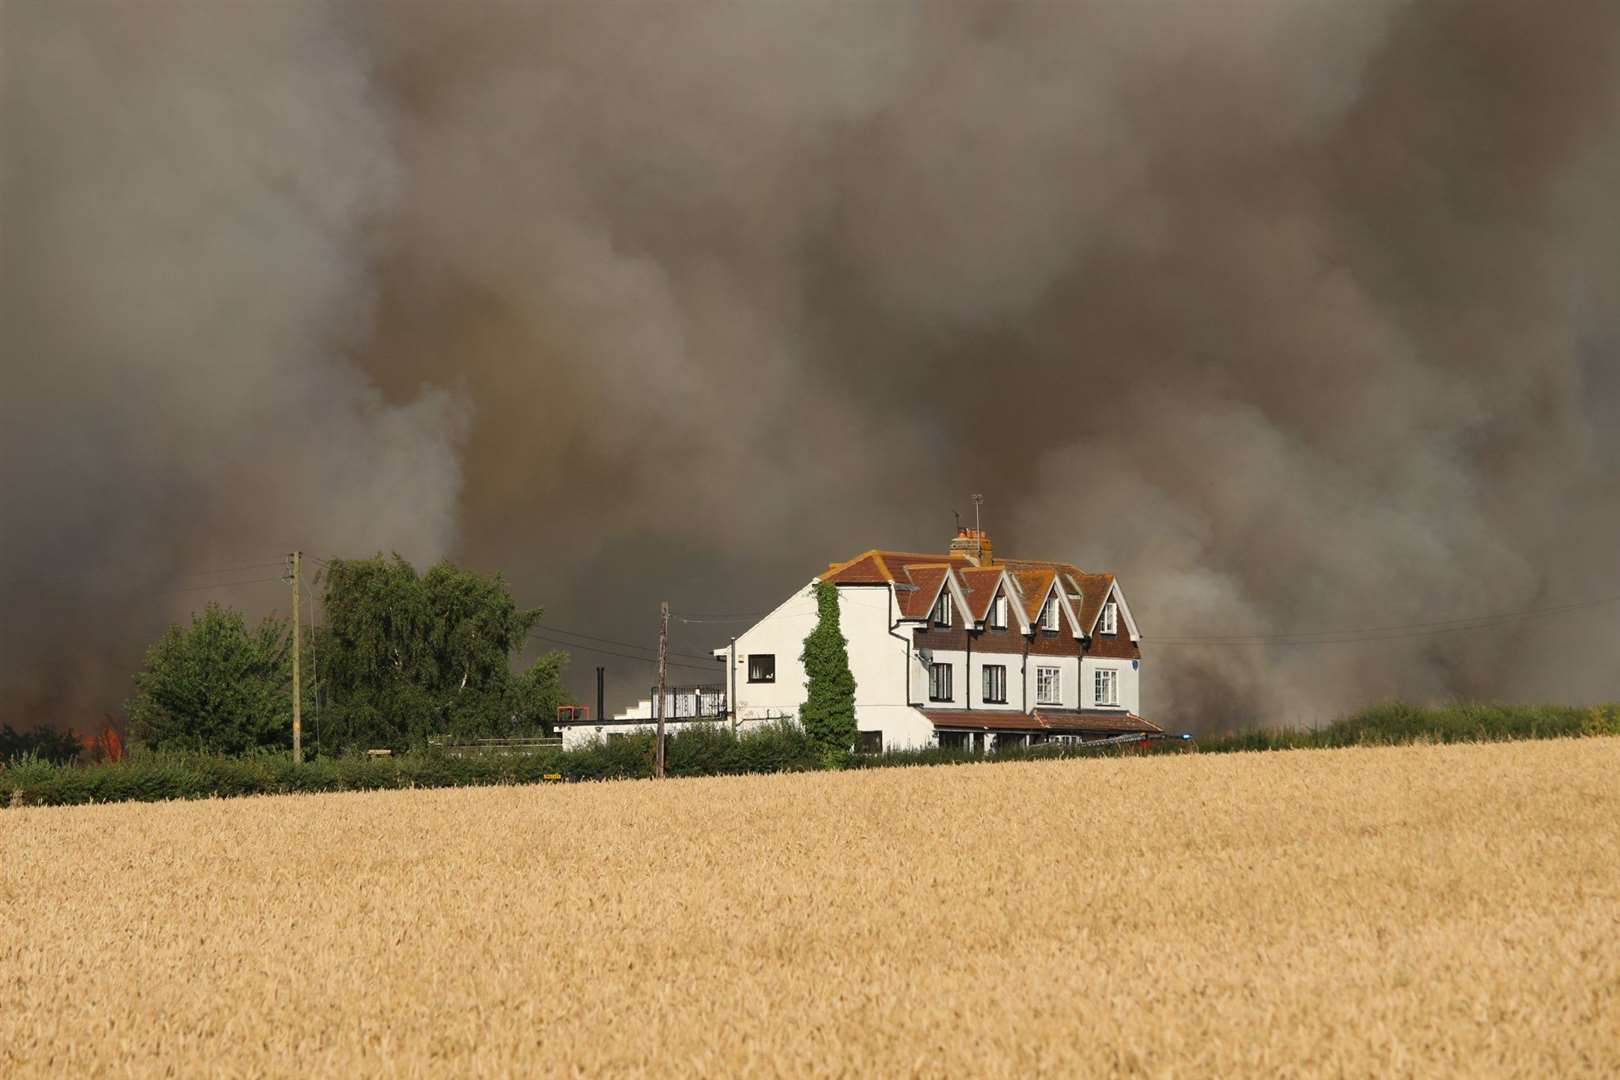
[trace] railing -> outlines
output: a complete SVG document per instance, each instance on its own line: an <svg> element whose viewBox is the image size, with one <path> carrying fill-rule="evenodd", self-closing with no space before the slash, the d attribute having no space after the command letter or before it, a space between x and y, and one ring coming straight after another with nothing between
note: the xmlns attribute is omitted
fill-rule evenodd
<svg viewBox="0 0 1620 1080"><path fill-rule="evenodd" d="M681 687L666 687L666 720L724 718L727 714L727 703L724 683ZM654 686L649 690L650 718L657 718L658 687Z"/></svg>
<svg viewBox="0 0 1620 1080"><path fill-rule="evenodd" d="M452 756L463 756L469 754L484 754L505 755L531 753L547 749L562 748L563 742L561 735L551 736L513 737L507 738L480 738L461 743L444 746L445 752Z"/></svg>

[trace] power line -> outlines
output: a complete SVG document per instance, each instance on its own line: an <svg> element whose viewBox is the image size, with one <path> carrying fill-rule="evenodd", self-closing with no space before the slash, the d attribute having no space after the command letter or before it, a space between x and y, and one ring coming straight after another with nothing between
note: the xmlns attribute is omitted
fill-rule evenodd
<svg viewBox="0 0 1620 1080"><path fill-rule="evenodd" d="M560 633L590 641L648 652L656 653L656 648L645 647L634 643L599 637L574 631L548 624L537 624L555 633ZM706 661L713 660L709 656L698 654L690 654L678 652L671 650L669 655L680 656L690 659Z"/></svg>
<svg viewBox="0 0 1620 1080"><path fill-rule="evenodd" d="M607 649L589 646L536 633L533 636L541 640L578 650L597 654L614 656L652 665L656 665L656 659ZM714 670L712 666L701 667L697 665L669 661L669 665L713 674Z"/></svg>
<svg viewBox="0 0 1620 1080"><path fill-rule="evenodd" d="M1508 612L1419 623L1350 629L1298 632L1270 635L1237 635L1202 637L1168 635L1164 637L1143 636L1143 642L1158 645L1296 645L1341 644L1397 640L1490 628L1620 602L1620 594L1589 600Z"/></svg>
<svg viewBox="0 0 1620 1080"><path fill-rule="evenodd" d="M162 595L200 591L271 582L282 581L281 577L276 576L246 580L223 582L172 589L158 590L157 594Z"/></svg>

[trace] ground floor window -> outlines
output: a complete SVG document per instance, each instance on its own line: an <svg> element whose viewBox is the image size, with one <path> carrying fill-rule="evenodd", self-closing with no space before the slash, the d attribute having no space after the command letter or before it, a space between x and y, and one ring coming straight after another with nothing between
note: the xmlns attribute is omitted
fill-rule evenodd
<svg viewBox="0 0 1620 1080"><path fill-rule="evenodd" d="M987 703L1001 704L1006 702L1006 667L1002 665L986 665L983 669L983 700Z"/></svg>
<svg viewBox="0 0 1620 1080"><path fill-rule="evenodd" d="M929 685L929 695L931 701L952 701L952 666L948 663L935 663L930 666Z"/></svg>
<svg viewBox="0 0 1620 1080"><path fill-rule="evenodd" d="M1095 673L1095 704L1107 706L1117 706L1117 673L1114 669L1100 668Z"/></svg>
<svg viewBox="0 0 1620 1080"><path fill-rule="evenodd" d="M995 741L995 749L999 752L1022 748L1025 743L1025 734L1003 733L997 735Z"/></svg>
<svg viewBox="0 0 1620 1080"><path fill-rule="evenodd" d="M938 735L938 744L941 749L964 750L968 749L968 743L969 733L957 731L940 731Z"/></svg>
<svg viewBox="0 0 1620 1080"><path fill-rule="evenodd" d="M1061 669L1057 667L1039 666L1036 671L1036 696L1038 705L1060 705L1062 701L1061 690Z"/></svg>
<svg viewBox="0 0 1620 1080"><path fill-rule="evenodd" d="M775 676L775 654L750 654L748 658L748 682L753 683L773 683Z"/></svg>
<svg viewBox="0 0 1620 1080"><path fill-rule="evenodd" d="M880 754L883 750L882 731L857 731L856 748L857 752L864 754Z"/></svg>

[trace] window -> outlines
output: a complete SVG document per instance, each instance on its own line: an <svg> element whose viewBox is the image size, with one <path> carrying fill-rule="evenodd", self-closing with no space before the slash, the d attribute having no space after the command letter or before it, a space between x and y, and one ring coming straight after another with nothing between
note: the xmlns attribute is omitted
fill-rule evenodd
<svg viewBox="0 0 1620 1080"><path fill-rule="evenodd" d="M987 665L982 669L983 675L983 700L988 703L993 703L997 704L1006 703L1006 667L1002 665Z"/></svg>
<svg viewBox="0 0 1620 1080"><path fill-rule="evenodd" d="M1117 706L1117 671L1110 668L1102 668L1095 671L1095 704L1102 706Z"/></svg>
<svg viewBox="0 0 1620 1080"><path fill-rule="evenodd" d="M1099 622L1099 632L1108 635L1114 635L1117 631L1117 605L1111 600L1103 606Z"/></svg>
<svg viewBox="0 0 1620 1080"><path fill-rule="evenodd" d="M748 682L753 683L774 683L775 677L775 654L750 654L748 658Z"/></svg>
<svg viewBox="0 0 1620 1080"><path fill-rule="evenodd" d="M949 627L952 623L952 606L949 592L942 590L933 612L933 620L935 625Z"/></svg>
<svg viewBox="0 0 1620 1080"><path fill-rule="evenodd" d="M856 752L864 754L881 754L883 750L882 732L878 730L872 731L858 731L856 739Z"/></svg>
<svg viewBox="0 0 1620 1080"><path fill-rule="evenodd" d="M968 739L970 733L962 731L942 731L938 733L938 744L941 749L967 750L969 745Z"/></svg>
<svg viewBox="0 0 1620 1080"><path fill-rule="evenodd" d="M952 666L948 663L932 663L929 670L929 695L931 701L950 701L952 697Z"/></svg>
<svg viewBox="0 0 1620 1080"><path fill-rule="evenodd" d="M1044 630L1054 632L1060 630L1060 613L1056 598L1054 597L1047 601L1041 612L1041 623Z"/></svg>
<svg viewBox="0 0 1620 1080"><path fill-rule="evenodd" d="M1000 630L1008 629L1008 602L1005 595L998 595L993 602L991 612L991 625L993 629Z"/></svg>
<svg viewBox="0 0 1620 1080"><path fill-rule="evenodd" d="M1036 692L1037 704L1048 705L1060 705L1062 700L1061 681L1061 669L1054 666L1039 666L1036 670Z"/></svg>

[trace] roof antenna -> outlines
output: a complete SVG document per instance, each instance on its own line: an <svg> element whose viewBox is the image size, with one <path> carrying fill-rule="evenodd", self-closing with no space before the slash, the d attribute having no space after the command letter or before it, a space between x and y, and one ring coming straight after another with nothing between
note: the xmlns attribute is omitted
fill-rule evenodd
<svg viewBox="0 0 1620 1080"><path fill-rule="evenodd" d="M984 498L982 494L972 494L971 498L975 509L975 536L978 557L982 565L984 551L983 546L984 535L982 530L981 511Z"/></svg>
<svg viewBox="0 0 1620 1080"><path fill-rule="evenodd" d="M961 516L959 512L953 509L953 516L955 519L957 532L959 536L962 528L961 523Z"/></svg>

